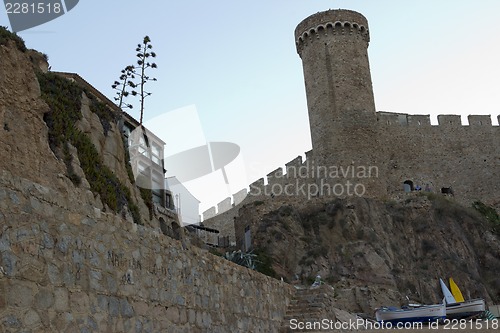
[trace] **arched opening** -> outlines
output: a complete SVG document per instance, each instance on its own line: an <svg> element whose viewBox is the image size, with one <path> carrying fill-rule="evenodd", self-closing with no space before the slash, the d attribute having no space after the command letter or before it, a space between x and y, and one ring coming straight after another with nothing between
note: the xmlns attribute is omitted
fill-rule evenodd
<svg viewBox="0 0 500 333"><path fill-rule="evenodd" d="M413 181L409 180L405 180L403 183L404 192L407 193L408 193L414 190L414 185Z"/></svg>
<svg viewBox="0 0 500 333"><path fill-rule="evenodd" d="M441 188L441 193L444 195L454 196L453 188L451 186L449 187L445 187Z"/></svg>

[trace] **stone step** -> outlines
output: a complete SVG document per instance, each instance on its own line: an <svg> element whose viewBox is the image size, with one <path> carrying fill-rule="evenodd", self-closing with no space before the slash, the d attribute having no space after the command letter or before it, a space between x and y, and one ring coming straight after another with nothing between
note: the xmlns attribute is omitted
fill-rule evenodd
<svg viewBox="0 0 500 333"><path fill-rule="evenodd" d="M286 333L287 332L300 332L300 330L292 330L289 325L291 319L295 319L299 322L318 322L325 318L323 314L327 308L331 303L332 295L327 294L329 290L325 287L315 289L297 289L287 309L280 332ZM305 332L311 332L307 330L302 330Z"/></svg>
<svg viewBox="0 0 500 333"><path fill-rule="evenodd" d="M289 304L288 307L290 309L294 309L311 308L320 308L324 306L326 304L322 302L316 302L314 303L303 303Z"/></svg>
<svg viewBox="0 0 500 333"><path fill-rule="evenodd" d="M307 310L299 311L295 311L297 312L291 311L287 311L285 315L285 318L292 318L303 317L307 315L311 315L318 316L322 315L323 313L322 309L318 310L311 310L305 309Z"/></svg>
<svg viewBox="0 0 500 333"><path fill-rule="evenodd" d="M303 311L287 311L285 315L285 318L294 318L303 317L307 315L320 315L324 312L320 310L305 310Z"/></svg>
<svg viewBox="0 0 500 333"><path fill-rule="evenodd" d="M314 295L324 295L328 294L322 291L314 290L314 289L312 290L297 290L296 294L295 295L299 297L301 296Z"/></svg>

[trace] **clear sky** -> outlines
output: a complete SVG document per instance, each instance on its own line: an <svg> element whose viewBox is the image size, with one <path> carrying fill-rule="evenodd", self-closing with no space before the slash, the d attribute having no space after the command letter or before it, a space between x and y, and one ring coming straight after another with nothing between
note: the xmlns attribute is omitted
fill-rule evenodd
<svg viewBox="0 0 500 333"><path fill-rule="evenodd" d="M242 148L238 166L244 169L247 178L222 186L219 191L205 185L205 193L198 190L194 194L202 201L202 211L240 189L238 183L251 183L311 148L306 101L301 61L295 50L294 29L301 20L314 13L328 9L343 8L359 11L368 18L371 41L368 49L377 110L431 115L434 125L438 114L490 114L496 117L500 112L500 38L497 32L500 19L500 1L496 0L286 0L264 1L189 0L175 1L136 0L104 1L81 0L74 9L56 20L20 33L27 46L48 54L52 70L76 72L112 99L115 93L110 87L122 68L135 61L135 47L146 34L150 36L156 53L158 70L150 72L159 80L149 86L153 94L146 102L145 120L150 120L169 111L189 106L197 112L206 141L226 141L238 144ZM186 139L179 134L178 142L170 137L167 146L180 146ZM5 10L0 8L0 25L9 26ZM168 123L157 131L174 132ZM137 108L130 113L138 118Z"/></svg>

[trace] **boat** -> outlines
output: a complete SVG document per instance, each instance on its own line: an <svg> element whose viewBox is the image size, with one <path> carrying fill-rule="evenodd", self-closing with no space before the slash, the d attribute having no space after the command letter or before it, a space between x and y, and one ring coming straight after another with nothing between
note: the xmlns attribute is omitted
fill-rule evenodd
<svg viewBox="0 0 500 333"><path fill-rule="evenodd" d="M475 299L466 301L452 304L446 304L446 317L449 319L463 319L483 314L486 309L486 305L484 299Z"/></svg>
<svg viewBox="0 0 500 333"><path fill-rule="evenodd" d="M416 307L404 307L400 308L390 307L382 307L376 310L375 314L377 322L386 323L388 322L393 323L420 322L440 321L446 318L446 310L445 301L441 304L423 305Z"/></svg>
<svg viewBox="0 0 500 333"><path fill-rule="evenodd" d="M463 319L479 315L483 313L486 309L486 305L484 299L474 299L465 301L461 292L459 288L452 278L449 279L451 291L446 286L442 279L440 279L440 285L445 298L446 308L446 317L449 319Z"/></svg>

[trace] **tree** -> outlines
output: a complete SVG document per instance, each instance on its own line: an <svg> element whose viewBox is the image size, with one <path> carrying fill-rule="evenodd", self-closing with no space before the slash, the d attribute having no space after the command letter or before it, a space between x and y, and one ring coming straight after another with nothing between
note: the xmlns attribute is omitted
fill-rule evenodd
<svg viewBox="0 0 500 333"><path fill-rule="evenodd" d="M157 68L156 63L151 63L147 60L150 58L155 58L156 56L155 52L150 51L153 47L150 38L145 35L142 45L138 43L138 47L136 48L138 60L137 61L140 71L140 81L138 85L140 86L140 98L141 106L140 113L141 111L140 120L140 124L142 125L143 119L144 105L144 99L152 94L144 89L145 84L149 81L156 81L157 79L146 75L146 70L149 68Z"/></svg>
<svg viewBox="0 0 500 333"><path fill-rule="evenodd" d="M152 51L153 45L152 47L150 36L145 36L142 44L137 44L136 53L138 51L136 65L128 65L122 70L119 79L121 81L115 81L111 88L118 90L115 99L119 108L127 108L132 109L133 105L124 101L129 95L135 96L140 95L140 123L142 126L143 120L145 98L151 95L151 92L145 91L145 85L150 81L157 81L156 78L146 75L146 71L150 68L157 68L157 63L149 62L149 58L156 58L156 53ZM138 78L139 82L133 81ZM135 89L139 88L139 92Z"/></svg>
<svg viewBox="0 0 500 333"><path fill-rule="evenodd" d="M118 107L121 109L127 108L132 109L133 105L124 102L124 98L128 97L130 93L131 94L136 97L137 93L135 90L127 91L127 88L135 89L137 86L133 81L135 78L135 69L133 65L128 65L120 72L122 73L120 77L121 82L115 81L111 88L117 90L117 97L114 98L117 103Z"/></svg>

